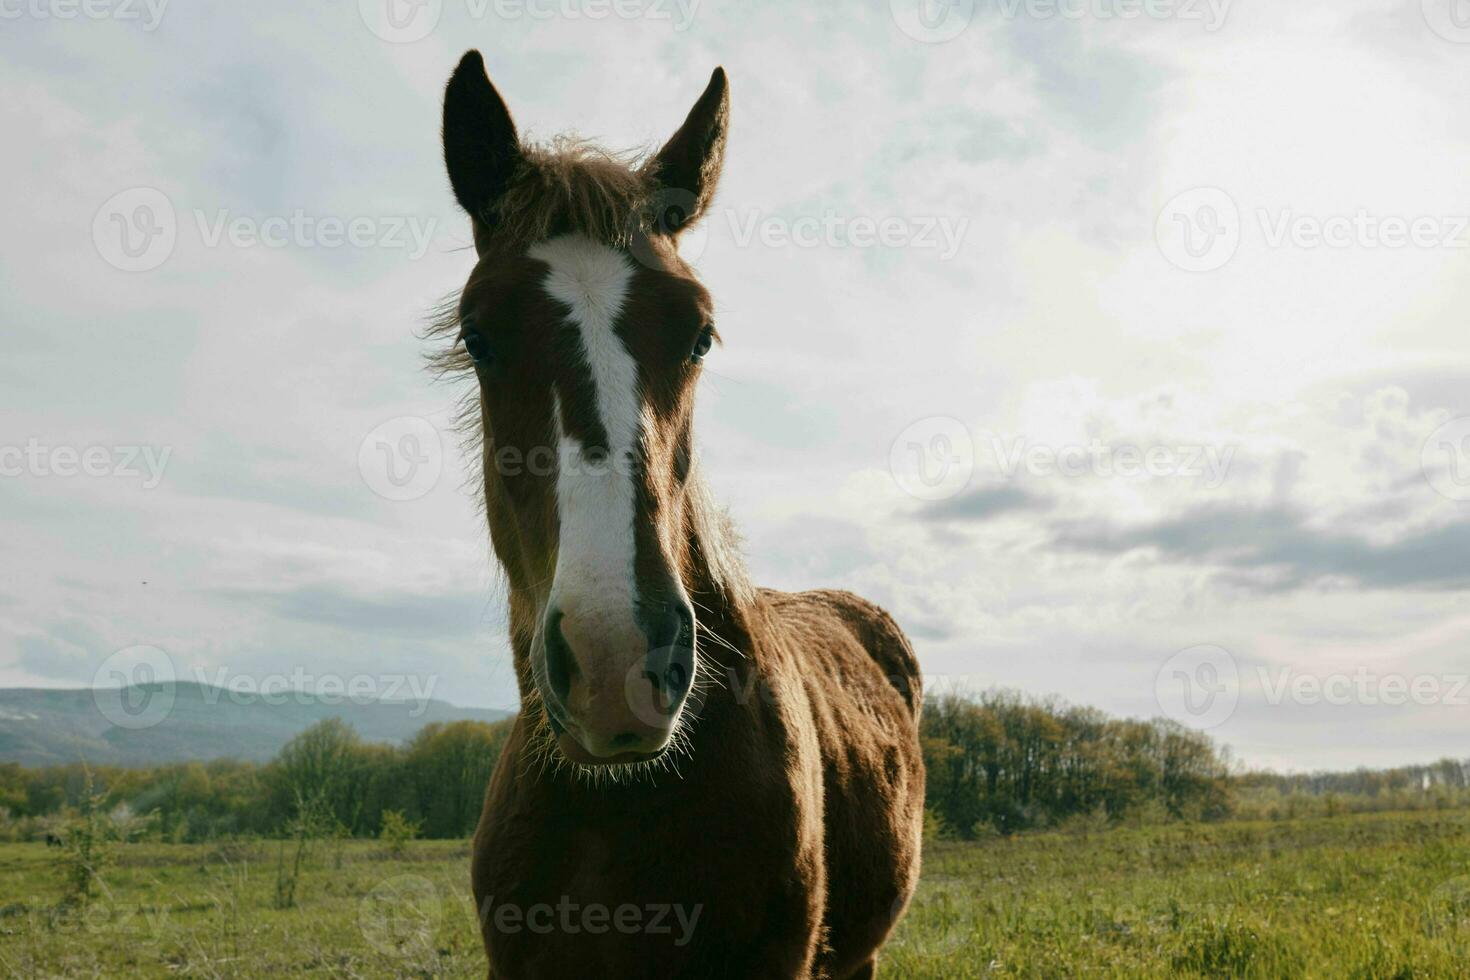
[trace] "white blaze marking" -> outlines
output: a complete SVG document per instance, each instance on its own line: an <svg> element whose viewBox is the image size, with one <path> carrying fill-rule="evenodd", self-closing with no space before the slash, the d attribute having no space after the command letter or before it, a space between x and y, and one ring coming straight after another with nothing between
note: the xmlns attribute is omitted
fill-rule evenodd
<svg viewBox="0 0 1470 980"><path fill-rule="evenodd" d="M589 463L583 445L566 432L558 400L558 432L565 445L556 487L560 522L560 541L551 599L553 607L578 610L581 615L628 617L636 603L634 563L635 491L631 461L639 446L641 410L637 366L613 328L624 301L633 269L623 254L580 235L567 235L533 246L528 254L550 266L544 287L549 295L570 308L569 320L579 331L583 353L594 383L597 413L608 440L609 460Z"/></svg>

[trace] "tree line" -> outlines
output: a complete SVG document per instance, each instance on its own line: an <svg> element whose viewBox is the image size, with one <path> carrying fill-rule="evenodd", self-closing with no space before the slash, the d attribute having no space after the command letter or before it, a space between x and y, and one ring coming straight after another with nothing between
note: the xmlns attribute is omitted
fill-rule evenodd
<svg viewBox="0 0 1470 980"><path fill-rule="evenodd" d="M13 764L0 765L0 832L12 838L44 835L56 820L77 812L92 785L116 820L128 823L147 821L147 833L171 841L200 841L235 836L281 836L306 816L343 836L379 837L387 814L412 824L422 836L444 838L468 837L478 820L485 786L510 730L510 721L489 724L471 721L428 724L403 746L363 741L352 727L339 719L327 719L300 733L266 764L225 760L180 763L137 769L77 764L30 769Z"/></svg>
<svg viewBox="0 0 1470 980"><path fill-rule="evenodd" d="M1470 807L1470 760L1443 759L1435 763L1379 769L1360 768L1354 771L1289 774L1254 772L1240 774L1234 781L1236 815L1243 817L1287 819L1315 815L1329 816L1349 812L1377 812Z"/></svg>
<svg viewBox="0 0 1470 980"><path fill-rule="evenodd" d="M953 695L932 699L926 704L922 731L927 773L927 804L933 829L942 835L968 838L1057 825L1073 817L1098 817L1113 821L1128 819L1219 819L1231 813L1231 772L1225 755L1207 736L1165 720L1114 719L1093 708L1067 706L1056 699L1037 699L997 690L973 698Z"/></svg>
<svg viewBox="0 0 1470 980"><path fill-rule="evenodd" d="M1384 770L1298 775L1235 771L1226 753L1207 736L1165 720L1116 719L1094 709L1004 691L931 697L924 708L922 739L927 772L927 834L964 839L1084 823L1287 817L1368 809L1402 809L1470 804L1470 760ZM265 765L227 760L182 763L137 769L77 764L34 769L0 764L0 839L41 839L90 806L100 806L119 824L168 841L198 841L237 836L290 836L304 819L339 836L376 837L412 833L431 838L463 838L474 832L487 783L513 721L434 723L400 746L365 741L345 722L328 718L298 735Z"/></svg>

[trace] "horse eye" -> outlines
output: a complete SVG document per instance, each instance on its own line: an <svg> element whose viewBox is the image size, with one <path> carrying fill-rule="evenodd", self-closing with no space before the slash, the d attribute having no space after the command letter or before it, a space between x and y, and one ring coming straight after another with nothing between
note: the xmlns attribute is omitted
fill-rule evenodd
<svg viewBox="0 0 1470 980"><path fill-rule="evenodd" d="M710 350L713 342L713 327L706 326L701 332L693 348L690 359L694 363L699 363Z"/></svg>
<svg viewBox="0 0 1470 980"><path fill-rule="evenodd" d="M486 341L473 327L466 325L462 338L466 351L474 363L478 366L486 366L493 360L493 356Z"/></svg>

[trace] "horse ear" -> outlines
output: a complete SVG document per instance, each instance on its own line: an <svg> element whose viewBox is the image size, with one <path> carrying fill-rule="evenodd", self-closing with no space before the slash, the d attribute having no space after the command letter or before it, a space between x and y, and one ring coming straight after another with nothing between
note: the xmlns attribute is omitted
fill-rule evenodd
<svg viewBox="0 0 1470 980"><path fill-rule="evenodd" d="M706 88L680 128L654 157L655 172L668 200L659 221L666 231L677 232L698 220L710 206L722 168L729 121L729 103L728 84L723 68L716 67Z"/></svg>
<svg viewBox="0 0 1470 980"><path fill-rule="evenodd" d="M520 160L520 150L514 123L502 98L488 78L481 54L471 49L462 58L450 79L445 92L442 131L443 152L450 181L457 200L473 219L488 227L493 206L504 192Z"/></svg>

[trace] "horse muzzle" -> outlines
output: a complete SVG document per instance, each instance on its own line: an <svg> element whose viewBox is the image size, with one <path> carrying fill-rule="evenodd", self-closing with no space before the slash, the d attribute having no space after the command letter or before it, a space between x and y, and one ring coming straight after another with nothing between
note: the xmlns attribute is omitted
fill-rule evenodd
<svg viewBox="0 0 1470 980"><path fill-rule="evenodd" d="M559 748L572 761L586 765L619 765L645 761L664 751L671 741L691 689L696 666L694 615L689 605L681 600L663 604L648 613L621 617L582 613L575 609L555 607L548 610L542 632L543 671L537 671L537 680Z"/></svg>

